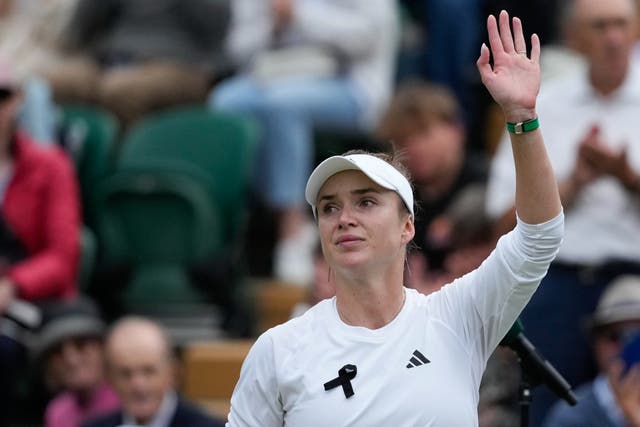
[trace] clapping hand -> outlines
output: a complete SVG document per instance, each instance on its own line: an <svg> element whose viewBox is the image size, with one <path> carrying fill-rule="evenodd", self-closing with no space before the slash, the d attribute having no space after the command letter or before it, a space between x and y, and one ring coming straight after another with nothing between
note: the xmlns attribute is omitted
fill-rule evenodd
<svg viewBox="0 0 640 427"><path fill-rule="evenodd" d="M531 36L531 56L527 57L527 49L520 18L513 17L513 36L509 24L509 16L506 11L502 11L499 16L499 24L493 15L488 16L487 26L490 49L483 43L480 55L477 61L477 66L484 84L494 99L502 108L508 122L526 121L535 117L536 98L540 87L540 42L536 34ZM493 56L493 68L490 63L490 56Z"/></svg>
<svg viewBox="0 0 640 427"><path fill-rule="evenodd" d="M633 365L625 374L624 369L624 363L620 360L615 360L609 367L607 371L607 377L618 406L622 412L626 422L629 427L640 427L640 365Z"/></svg>
<svg viewBox="0 0 640 427"><path fill-rule="evenodd" d="M600 138L587 138L581 142L579 149L579 158L588 164L601 175L608 175L614 177L623 185L628 187L633 184L637 177L627 158L627 148L613 149Z"/></svg>

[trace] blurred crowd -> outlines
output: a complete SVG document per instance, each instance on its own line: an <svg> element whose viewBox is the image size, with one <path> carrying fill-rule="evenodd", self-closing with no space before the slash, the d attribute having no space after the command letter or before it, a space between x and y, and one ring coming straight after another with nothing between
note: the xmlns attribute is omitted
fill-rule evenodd
<svg viewBox="0 0 640 427"><path fill-rule="evenodd" d="M475 67L487 15L505 9L524 20L525 32L541 36L543 82L537 108L544 138L560 187L566 221L566 238L555 262L522 315L524 332L582 397L577 407L564 406L548 388L535 386L530 410L532 426L640 426L640 373L618 365L622 347L640 323L640 127L640 2L631 0L171 0L0 0L0 426L24 421L54 427L141 425L169 420L191 426L221 424L181 398L173 350L201 337L256 337L252 285L258 277L305 289L309 299L296 307L294 315L334 293L304 194L305 181L320 159L352 149L395 152L412 175L416 202L416 236L406 264L405 285L427 294L479 266L501 236L515 225L513 160L501 115L481 84ZM520 373L517 356L500 347L490 361L481 389L480 422L483 427L519 425L518 392Z"/></svg>

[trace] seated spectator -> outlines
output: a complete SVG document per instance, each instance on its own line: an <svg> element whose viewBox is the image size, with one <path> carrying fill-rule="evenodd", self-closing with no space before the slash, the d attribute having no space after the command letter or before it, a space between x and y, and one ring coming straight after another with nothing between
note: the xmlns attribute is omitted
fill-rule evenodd
<svg viewBox="0 0 640 427"><path fill-rule="evenodd" d="M43 77L47 70L68 61L73 53L69 48L66 38L66 29L77 4L79 0L0 0L0 21L2 25L0 29L0 53L7 58L11 58L14 65L14 71L19 78L27 78L35 76Z"/></svg>
<svg viewBox="0 0 640 427"><path fill-rule="evenodd" d="M487 233L488 223L483 214L486 165L484 158L468 154L465 148L465 133L460 108L453 94L445 87L424 83L411 82L401 85L381 120L378 132L381 138L392 141L394 150L398 151L414 182L414 197L419 207L416 213L416 234L414 239L419 251L413 251L408 258L409 273L407 279L409 285L425 293L438 289L443 284L474 269L488 254L491 248Z"/></svg>
<svg viewBox="0 0 640 427"><path fill-rule="evenodd" d="M407 74L414 77L418 76L435 83L448 87L462 106L461 117L467 124L471 123L474 104L473 83L477 80L475 66L477 55L477 47L480 43L485 14L483 9L484 1L476 0L400 0L402 4L420 27L420 41L414 54L416 62L414 70L407 70Z"/></svg>
<svg viewBox="0 0 640 427"><path fill-rule="evenodd" d="M117 408L119 404L116 394L106 382L102 340L105 326L94 304L85 298L68 302L51 306L45 313L46 318L37 338L34 348L34 355L44 373L45 383L55 390L59 389L57 394L47 406L45 414L45 427L78 427L88 419L108 412Z"/></svg>
<svg viewBox="0 0 640 427"><path fill-rule="evenodd" d="M118 321L107 336L106 349L107 370L110 380L120 399L122 408L109 414L86 423L84 427L117 427L122 425L164 427L212 427L225 425L222 420L215 420L176 395L172 351L168 336L161 326L150 320L139 317L127 317Z"/></svg>
<svg viewBox="0 0 640 427"><path fill-rule="evenodd" d="M81 58L54 68L46 75L52 86L55 99L60 102L96 102L114 112L125 128L147 113L163 108L185 103L199 103L204 100L212 82L226 68L222 47L228 24L228 2L204 0L79 0L68 30L69 44L82 53Z"/></svg>
<svg viewBox="0 0 640 427"><path fill-rule="evenodd" d="M77 184L70 161L60 149L38 147L16 124L17 115L21 105L21 92L6 68L0 67L0 299L0 317L2 317L15 300L21 299L37 303L44 301L61 301L74 296L76 292L76 281L79 251L80 205ZM23 345L10 337L0 334L0 399L3 403L0 410L0 425L9 425L9 412L14 409L15 386L20 368L25 362Z"/></svg>
<svg viewBox="0 0 640 427"><path fill-rule="evenodd" d="M640 276L621 276L613 281L602 294L589 326L592 348L599 370L598 376L592 381L585 384L576 390L578 401L577 406L570 406L563 402L556 403L549 413L544 425L550 427L621 427L640 426L640 380L637 367L624 374L619 359L622 348L622 339L627 333L640 330ZM630 385L634 392L623 392L625 384Z"/></svg>
<svg viewBox="0 0 640 427"><path fill-rule="evenodd" d="M63 39L64 29L77 0L0 0L0 56L9 59L16 79L23 82L23 103L19 119L21 127L31 135L40 144L50 144L56 141L56 107L53 102L49 85L46 78L48 70L67 61L72 54L65 48Z"/></svg>
<svg viewBox="0 0 640 427"><path fill-rule="evenodd" d="M301 284L308 283L312 276L312 251L317 239L304 206L304 187L314 160L313 127L367 130L374 126L390 95L393 80L397 33L397 16L394 0L378 0L374 8L368 0L315 1L293 0L234 0L232 4L232 26L228 39L228 52L242 71L239 75L221 83L211 94L209 104L212 109L250 114L260 122L262 133L262 143L259 153L255 187L266 203L278 216L278 229L274 254L273 273L281 280Z"/></svg>

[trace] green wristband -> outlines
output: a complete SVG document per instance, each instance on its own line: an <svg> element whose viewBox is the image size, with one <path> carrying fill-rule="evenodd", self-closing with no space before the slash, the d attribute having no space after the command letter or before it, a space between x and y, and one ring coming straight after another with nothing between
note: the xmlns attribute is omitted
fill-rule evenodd
<svg viewBox="0 0 640 427"><path fill-rule="evenodd" d="M508 122L506 125L507 130L512 133L516 134L520 134L538 129L539 125L539 121L537 117L523 122L511 123Z"/></svg>

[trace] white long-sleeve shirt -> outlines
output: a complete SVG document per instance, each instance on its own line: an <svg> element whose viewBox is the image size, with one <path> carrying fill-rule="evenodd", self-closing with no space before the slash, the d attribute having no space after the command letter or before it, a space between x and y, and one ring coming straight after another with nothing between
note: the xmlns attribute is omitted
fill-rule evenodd
<svg viewBox="0 0 640 427"><path fill-rule="evenodd" d="M399 314L388 324L376 330L346 325L337 314L335 298L322 301L301 316L269 330L260 336L245 360L231 402L228 427L251 426L271 427L292 426L307 427L342 426L457 427L478 425L477 408L480 382L487 360L526 304L544 276L560 245L563 231L563 214L543 224L530 225L519 222L514 230L501 238L495 250L479 268L428 296L406 288L406 300ZM338 371L347 364L356 365L357 373L351 381L354 395L347 398L341 387L325 390L324 384L338 376Z"/></svg>

